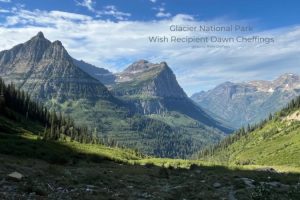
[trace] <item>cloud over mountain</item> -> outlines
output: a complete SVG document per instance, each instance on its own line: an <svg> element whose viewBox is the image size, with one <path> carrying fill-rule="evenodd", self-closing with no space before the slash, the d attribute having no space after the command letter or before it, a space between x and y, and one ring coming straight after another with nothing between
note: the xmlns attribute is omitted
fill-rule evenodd
<svg viewBox="0 0 300 200"><path fill-rule="evenodd" d="M206 25L249 24L251 21L234 21L220 18L212 21L199 21L190 15L178 14L171 18L151 21L113 21L81 14L59 11L28 10L24 8L14 8L9 11L0 26L0 36L7 39L0 41L1 50L6 49L18 43L23 42L30 36L41 30L51 39L60 39L69 50L70 54L75 57L80 57L95 65L108 68L113 71L119 71L133 61L143 58L156 62L166 60L173 68L179 82L189 95L195 91L211 88L217 84L228 80L235 81L258 78L263 79L271 79L287 71L296 73L300 71L298 65L299 61L300 27L296 26L265 31L257 30L248 34L264 37L274 37L276 43L267 45L251 43L247 44L231 44L229 49L223 48L193 48L188 44L179 43L175 44L153 44L148 41L148 37L157 35L182 37L196 35L192 32L171 32L168 27L173 24L187 24L193 26ZM218 36L236 36L236 33L221 33L214 34ZM115 8L110 7L111 11L116 12Z"/></svg>

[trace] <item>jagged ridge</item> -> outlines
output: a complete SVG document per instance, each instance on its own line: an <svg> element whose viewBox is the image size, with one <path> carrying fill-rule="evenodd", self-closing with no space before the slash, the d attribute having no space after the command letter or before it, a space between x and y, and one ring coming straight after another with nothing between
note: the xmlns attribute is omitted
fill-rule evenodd
<svg viewBox="0 0 300 200"><path fill-rule="evenodd" d="M245 125L256 123L265 118L271 113L275 112L287 104L291 100L300 94L300 79L298 75L292 74L285 74L272 81L252 81L241 83L236 83L226 82L217 86L213 89L206 92L202 92L192 95L191 99L192 99L201 106L206 108L209 112L222 117L229 122L232 127L238 128Z"/></svg>
<svg viewBox="0 0 300 200"><path fill-rule="evenodd" d="M44 37L43 33L40 32L26 43L18 45L9 50L0 52L0 74L6 82L13 80L19 88L29 92L31 96L37 99L49 99L54 98L60 100L84 98L110 98L111 95L104 85L92 78L90 76L74 65L73 60L67 52L60 41L56 41L52 43Z"/></svg>

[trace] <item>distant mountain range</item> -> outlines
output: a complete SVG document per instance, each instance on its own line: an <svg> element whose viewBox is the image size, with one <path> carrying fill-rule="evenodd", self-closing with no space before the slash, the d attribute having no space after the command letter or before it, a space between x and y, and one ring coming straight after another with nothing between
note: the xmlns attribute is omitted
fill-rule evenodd
<svg viewBox="0 0 300 200"><path fill-rule="evenodd" d="M246 125L260 122L263 119L267 118L269 114L279 110L294 98L300 95L300 76L293 74L284 74L272 81L252 81L240 83L225 82L225 83L219 85L213 89L206 92L201 92L193 94L191 97L197 104L206 109L211 114L222 118L229 123L230 127L238 128Z"/></svg>
<svg viewBox="0 0 300 200"><path fill-rule="evenodd" d="M72 116L77 123L84 124L90 129L94 129L105 141L110 142L114 141L123 146L135 147L145 153L169 157L189 155L200 148L210 143L217 142L232 130L209 115L189 99L177 82L175 75L166 63L154 64L142 60L132 64L120 74L113 74L105 69L97 67L71 57L60 41L51 42L40 32L28 41L11 49L0 52L0 76L7 82L12 82L19 88L29 93L32 98L43 103L50 109ZM109 85L109 90L104 84Z"/></svg>

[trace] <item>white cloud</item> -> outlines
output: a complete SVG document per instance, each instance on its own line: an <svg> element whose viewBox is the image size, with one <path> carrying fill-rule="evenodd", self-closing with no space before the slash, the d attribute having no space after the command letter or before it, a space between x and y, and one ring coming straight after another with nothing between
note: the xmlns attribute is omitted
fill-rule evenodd
<svg viewBox="0 0 300 200"><path fill-rule="evenodd" d="M132 15L129 13L123 12L117 9L116 6L112 5L110 5L104 6L102 10L99 10L95 9L96 2L93 1L95 0L84 0L81 2L76 1L76 3L78 6L82 6L85 7L92 12L96 14L96 17L100 17L107 16L113 17L118 20L126 20Z"/></svg>
<svg viewBox="0 0 300 200"><path fill-rule="evenodd" d="M9 13L10 11L11 10L3 9L0 8L0 13Z"/></svg>
<svg viewBox="0 0 300 200"><path fill-rule="evenodd" d="M150 2L155 3L158 1L156 0L149 0Z"/></svg>
<svg viewBox="0 0 300 200"><path fill-rule="evenodd" d="M58 11L48 11L50 12L38 10L30 11L23 9L16 9L18 10L13 10L11 11L13 15L7 16L6 21L3 25L8 26L13 26L19 24L28 25L32 25L37 27L42 26L51 26L59 28L58 26L65 25L65 26L73 24L78 22L91 21L92 19L91 17L84 15L73 13Z"/></svg>
<svg viewBox="0 0 300 200"><path fill-rule="evenodd" d="M95 6L95 2L92 0L83 0L82 2L76 1L76 4L79 6L85 7L89 10L93 12L95 11L94 6Z"/></svg>
<svg viewBox="0 0 300 200"><path fill-rule="evenodd" d="M118 20L126 20L132 15L129 13L127 13L119 11L114 5L107 5L109 6L105 6L103 10L99 11L96 12L96 13L98 17L105 16L111 16L117 19Z"/></svg>
<svg viewBox="0 0 300 200"><path fill-rule="evenodd" d="M300 73L300 48L300 26L264 31L257 30L252 34L264 37L275 37L275 43L269 45L247 44L231 44L229 49L215 48L193 48L187 44L155 44L147 42L150 35L183 36L192 36L196 33L178 33L170 32L169 28L171 24L203 25L222 24L246 24L250 22L218 20L208 21L199 21L188 15L177 15L171 18L154 21L120 21L116 22L107 20L95 19L85 15L56 11L46 11L36 10L32 11L19 9L6 18L6 22L0 25L0 38L6 38L0 41L0 50L8 49L29 39L39 31L43 31L46 37L53 41L61 40L66 48L73 57L84 60L100 67L105 67L113 71L119 71L137 59L145 59L155 62L167 61L177 76L178 81L189 94L204 89L208 89L224 81L243 81L249 79L272 79L284 72ZM217 33L216 36L227 36L232 34Z"/></svg>
<svg viewBox="0 0 300 200"><path fill-rule="evenodd" d="M6 3L10 3L12 1L10 0L0 0L0 2Z"/></svg>
<svg viewBox="0 0 300 200"><path fill-rule="evenodd" d="M166 18L171 17L171 13L167 12L168 13L162 12L158 12L156 15L156 17L162 18Z"/></svg>
<svg viewBox="0 0 300 200"><path fill-rule="evenodd" d="M161 18L168 18L172 16L171 13L167 12L166 11L164 7L157 7L159 8L155 8L153 9L159 11L156 13L156 17Z"/></svg>

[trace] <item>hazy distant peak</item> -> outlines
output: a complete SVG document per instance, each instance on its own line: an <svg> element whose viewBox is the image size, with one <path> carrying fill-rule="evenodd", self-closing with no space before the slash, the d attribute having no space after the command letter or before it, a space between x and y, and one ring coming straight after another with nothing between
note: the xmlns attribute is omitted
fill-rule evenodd
<svg viewBox="0 0 300 200"><path fill-rule="evenodd" d="M288 82L286 81L292 82L299 81L300 79L299 75L298 75L291 73L286 73L280 76L272 82L276 83L277 81L277 83L279 82L283 83L281 82Z"/></svg>
<svg viewBox="0 0 300 200"><path fill-rule="evenodd" d="M43 32L38 32L37 35L36 35L31 39L36 39L34 38L39 39L45 39Z"/></svg>
<svg viewBox="0 0 300 200"><path fill-rule="evenodd" d="M44 38L44 36L43 31L42 33L41 31L37 33L36 37L43 38Z"/></svg>
<svg viewBox="0 0 300 200"><path fill-rule="evenodd" d="M127 73L141 71L146 70L152 67L153 64L148 62L147 60L141 60L137 61L128 66L124 71L125 72L129 72Z"/></svg>
<svg viewBox="0 0 300 200"><path fill-rule="evenodd" d="M61 41L57 40L53 42L53 45L62 46L63 46Z"/></svg>

